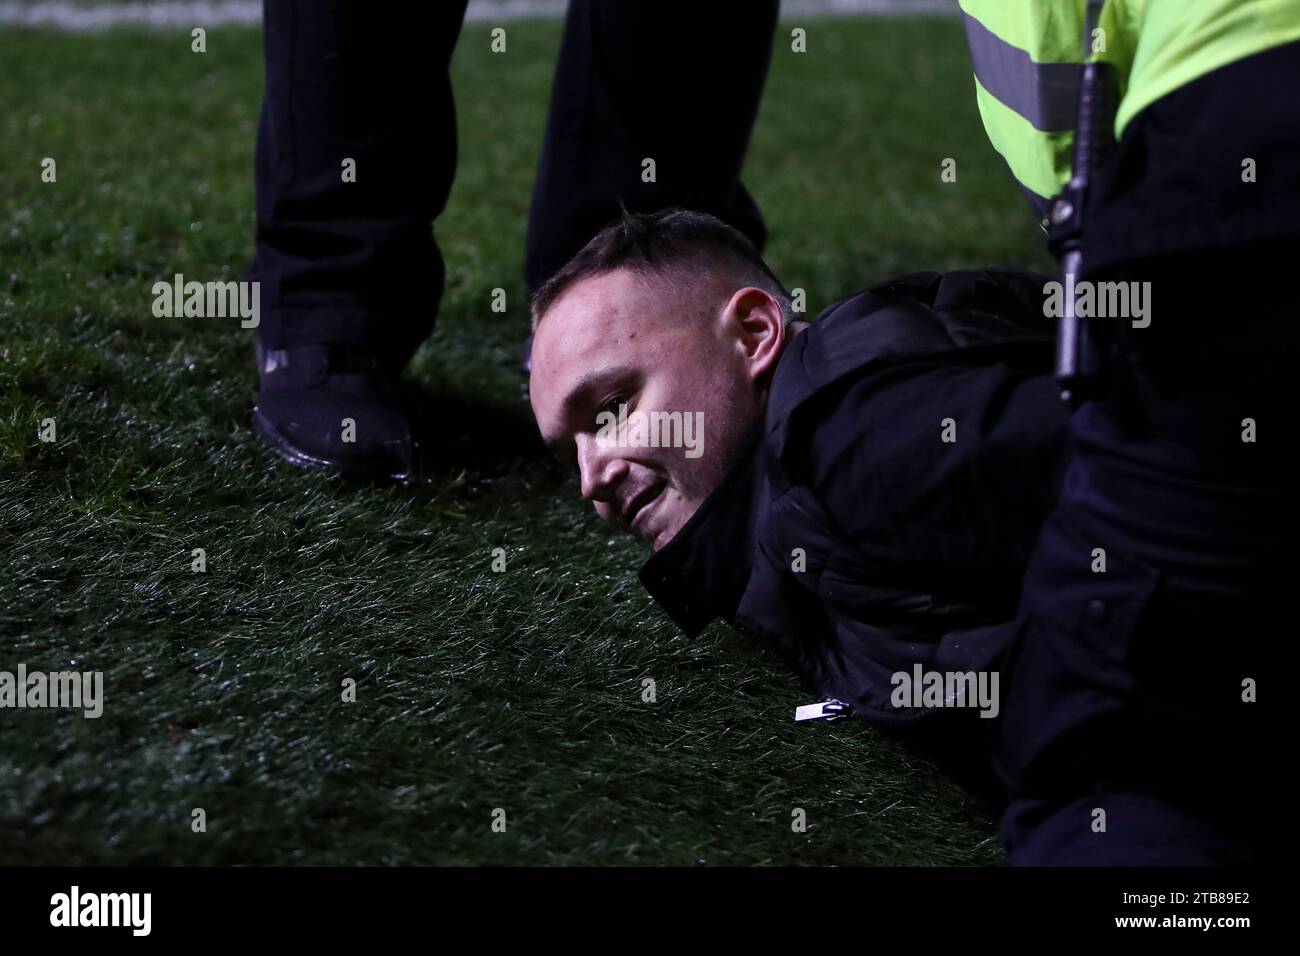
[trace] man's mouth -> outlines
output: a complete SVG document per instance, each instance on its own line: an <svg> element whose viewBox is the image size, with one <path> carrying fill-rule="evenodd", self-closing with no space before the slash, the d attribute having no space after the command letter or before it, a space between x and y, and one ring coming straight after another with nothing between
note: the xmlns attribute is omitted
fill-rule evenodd
<svg viewBox="0 0 1300 956"><path fill-rule="evenodd" d="M640 492L631 499L624 510L624 519L635 534L645 540L652 540L647 528L653 509L653 505L661 496L666 486L663 482L656 482Z"/></svg>

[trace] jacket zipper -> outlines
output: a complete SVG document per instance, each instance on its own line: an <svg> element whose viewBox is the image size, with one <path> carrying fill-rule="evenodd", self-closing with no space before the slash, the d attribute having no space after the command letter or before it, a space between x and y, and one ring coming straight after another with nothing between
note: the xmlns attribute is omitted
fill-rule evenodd
<svg viewBox="0 0 1300 956"><path fill-rule="evenodd" d="M820 720L829 722L854 715L851 706L837 699L832 698L823 702L808 704L796 707L794 718L796 722L807 722Z"/></svg>

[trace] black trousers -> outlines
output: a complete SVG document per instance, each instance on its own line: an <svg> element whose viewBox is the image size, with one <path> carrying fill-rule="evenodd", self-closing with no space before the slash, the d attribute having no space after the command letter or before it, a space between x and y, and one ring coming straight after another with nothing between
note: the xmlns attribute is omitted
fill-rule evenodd
<svg viewBox="0 0 1300 956"><path fill-rule="evenodd" d="M326 342L366 346L403 363L431 331L445 283L445 269L431 225L446 205L458 159L454 104L448 69L464 16L465 0L439 0L402 6L392 13L352 0L265 0L264 9L266 84L255 161L257 208L256 254L245 278L262 282L261 341L271 349ZM691 4L676 0L571 0L526 234L526 283L533 292L621 209L644 211L679 205L713 213L743 231L761 248L766 234L759 211L739 178L767 72L778 9L777 0ZM654 182L643 178L644 159L655 160ZM355 162L355 182L343 181L346 160ZM526 20L506 30L527 30Z"/></svg>
<svg viewBox="0 0 1300 956"><path fill-rule="evenodd" d="M1025 579L1015 649L1007 665L999 757L1011 798L1002 830L1013 862L1034 865L1214 865L1250 862L1258 852L1271 761L1262 745L1266 724L1260 702L1250 702L1250 681L1266 696L1276 684L1279 643L1287 639L1288 552L1297 524L1286 398L1300 344L1282 268L1300 254L1300 242L1269 243L1130 264L1095 275L1096 281L1151 282L1153 314L1149 329L1117 321L1103 338L1111 347L1109 390L1076 410L1070 424L1071 453L1060 503L1044 526Z"/></svg>
<svg viewBox="0 0 1300 956"><path fill-rule="evenodd" d="M1149 283L1149 326L1135 327L1131 318L1092 320L1091 327L1109 358L1106 389L1073 412L1070 456L1059 506L1047 520L1025 578L1015 647L1008 661L997 760L1011 798L1001 828L1014 864L1211 865L1258 860L1268 832L1278 756L1264 745L1266 700L1279 690L1281 647L1289 640L1297 512L1291 429L1291 398L1299 345L1292 283L1300 257L1300 218L1276 214L1300 203L1300 104L1268 92L1300 81L1300 44L1223 68L1155 103L1133 123L1103 172L1103 189L1088 211L1095 223L1093 254L1111 261L1084 274L1092 282ZM1264 176L1243 182L1241 157L1256 157ZM1115 260L1144 242L1158 254Z"/></svg>

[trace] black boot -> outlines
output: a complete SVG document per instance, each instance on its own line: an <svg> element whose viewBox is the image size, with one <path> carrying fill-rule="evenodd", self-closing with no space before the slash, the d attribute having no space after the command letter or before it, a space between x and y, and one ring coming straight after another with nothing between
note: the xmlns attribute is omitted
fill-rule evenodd
<svg viewBox="0 0 1300 956"><path fill-rule="evenodd" d="M352 479L386 482L408 482L412 478L416 455L409 421L396 390L398 369L371 352L348 345L313 345L280 350L264 349L260 344L255 348L260 380L259 400L252 414L253 429L284 460L295 466L335 474Z"/></svg>

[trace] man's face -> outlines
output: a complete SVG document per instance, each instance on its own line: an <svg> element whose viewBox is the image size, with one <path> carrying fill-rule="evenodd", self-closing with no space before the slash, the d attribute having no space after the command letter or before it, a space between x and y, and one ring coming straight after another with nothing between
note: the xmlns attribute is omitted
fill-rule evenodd
<svg viewBox="0 0 1300 956"><path fill-rule="evenodd" d="M532 349L531 402L543 438L559 457L577 464L583 493L604 520L623 525L658 551L678 532L719 483L739 442L761 413L764 397L758 381L775 361L771 341L766 341L740 318L736 305L758 301L766 294L753 289L706 303L687 301L672 282L656 275L641 279L628 269L619 269L577 281L552 304L537 329ZM779 306L771 303L777 314L776 335L780 339ZM611 427L621 416L627 427L621 430ZM754 311L746 304L739 312Z"/></svg>

